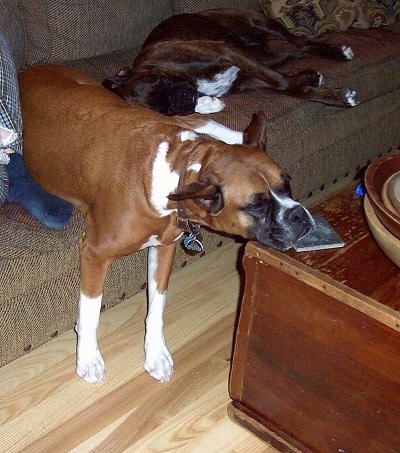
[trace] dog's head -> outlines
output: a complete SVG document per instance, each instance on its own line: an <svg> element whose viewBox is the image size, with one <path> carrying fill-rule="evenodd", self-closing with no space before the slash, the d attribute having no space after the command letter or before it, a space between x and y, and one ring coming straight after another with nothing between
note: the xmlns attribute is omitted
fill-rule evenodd
<svg viewBox="0 0 400 453"><path fill-rule="evenodd" d="M191 172L187 176L191 181L169 197L172 200L183 200L190 218L215 230L238 235L248 239L256 240L265 245L281 250L287 250L308 233L314 229L315 223L308 210L292 198L289 177L259 146L264 139L264 135L256 136L265 129L263 123L258 116L255 120L263 127L254 127L254 120L245 133L246 146L228 145L219 142L204 144L208 149L201 163L201 167L197 173Z"/></svg>
<svg viewBox="0 0 400 453"><path fill-rule="evenodd" d="M113 77L103 80L103 86L119 95L121 97L129 102L134 102L168 116L177 115L183 116L193 113L198 99L198 92L195 84L185 78L164 73L150 69L139 70L133 71L129 68L124 68Z"/></svg>

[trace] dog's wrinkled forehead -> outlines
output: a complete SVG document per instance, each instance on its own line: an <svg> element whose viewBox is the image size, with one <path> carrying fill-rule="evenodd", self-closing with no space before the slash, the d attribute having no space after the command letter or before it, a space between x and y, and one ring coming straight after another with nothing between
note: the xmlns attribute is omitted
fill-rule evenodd
<svg viewBox="0 0 400 453"><path fill-rule="evenodd" d="M225 184L234 186L235 190L229 192L233 194L237 201L241 200L241 204L252 201L253 196L260 193L264 194L267 198L271 198L271 192L279 194L280 193L291 196L290 181L290 177L283 169L267 156L263 160L244 162L232 167L231 171L226 179Z"/></svg>

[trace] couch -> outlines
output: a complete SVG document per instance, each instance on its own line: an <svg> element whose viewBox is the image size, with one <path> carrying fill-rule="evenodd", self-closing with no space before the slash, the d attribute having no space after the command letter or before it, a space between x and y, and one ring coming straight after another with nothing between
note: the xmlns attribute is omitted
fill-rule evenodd
<svg viewBox="0 0 400 453"><path fill-rule="evenodd" d="M335 27L321 22L321 9L317 0L310 2L316 7L309 16L288 11L286 1L260 2L256 0L110 0L0 0L0 28L10 41L18 71L31 65L49 62L61 62L81 70L99 80L130 64L150 30L163 19L173 14L217 7L249 8L274 14L287 25L298 25L297 32L334 40L351 45L355 53L354 61L335 63L314 56L306 61L286 64L285 72L313 66L325 75L328 83L335 78L357 90L361 105L350 109L342 109L296 99L266 90L234 95L227 98L225 110L213 116L216 120L236 129L244 129L255 110L264 110L268 116L267 151L293 176L292 187L295 197L307 203L352 179L372 160L400 144L400 36L398 24L373 28ZM69 226L59 231L48 230L36 222L18 205L7 203L0 209L0 367L74 326L79 292L79 257L77 241L83 226L83 216L76 211ZM142 251L117 261L110 268L105 287L103 309L108 309L128 297L146 288L146 252ZM218 247L235 239L207 231L205 239L205 253L211 253ZM176 258L174 271L202 257L190 257L181 249ZM304 16L314 26L313 30L304 31ZM379 14L372 19L375 25L385 22ZM348 17L340 9L335 18ZM392 21L399 13L391 10ZM357 22L353 16L350 25ZM365 4L373 0L360 0Z"/></svg>

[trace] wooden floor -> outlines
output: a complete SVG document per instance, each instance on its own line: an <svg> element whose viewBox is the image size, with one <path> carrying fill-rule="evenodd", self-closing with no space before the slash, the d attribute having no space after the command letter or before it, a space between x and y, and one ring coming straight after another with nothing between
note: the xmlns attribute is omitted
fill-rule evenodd
<svg viewBox="0 0 400 453"><path fill-rule="evenodd" d="M163 384L156 382L143 371L143 328L146 309L145 294L141 293L102 315L99 331L99 344L107 365L107 376L103 385L91 386L75 376L75 334L71 331L0 369L0 452L8 452L124 452L225 452L274 453L274 449L232 422L227 416L226 409L229 401L228 382L233 331L238 300L240 280L236 270L238 250L237 244L230 244L199 260L193 265L174 274L170 286L166 318L166 337L175 361L175 373L169 383Z"/></svg>

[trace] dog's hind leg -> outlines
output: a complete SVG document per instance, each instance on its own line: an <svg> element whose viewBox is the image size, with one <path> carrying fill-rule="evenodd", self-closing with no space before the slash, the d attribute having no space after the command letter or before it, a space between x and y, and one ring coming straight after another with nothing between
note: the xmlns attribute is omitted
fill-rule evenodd
<svg viewBox="0 0 400 453"><path fill-rule="evenodd" d="M144 369L154 378L162 382L168 381L173 373L173 361L170 353L166 345L163 326L163 316L167 295L167 290L169 279L173 264L176 248L176 243L162 247L149 247L148 256L148 311L146 320L145 347L145 358Z"/></svg>
<svg viewBox="0 0 400 453"><path fill-rule="evenodd" d="M359 104L359 102L357 99L356 92L347 87L339 88L334 88L328 87L321 86L317 87L304 87L302 91L302 98L312 101L319 102L329 105L333 106L342 107L353 107Z"/></svg>

